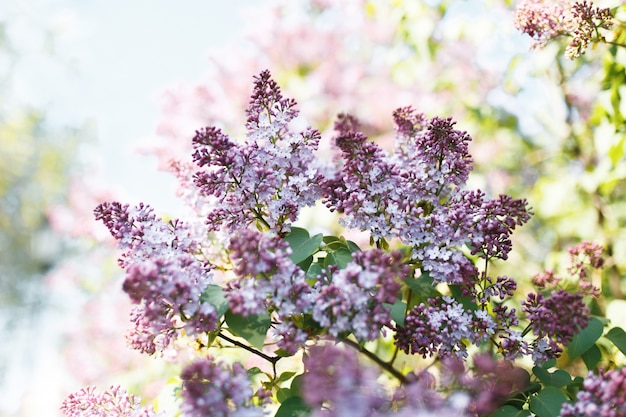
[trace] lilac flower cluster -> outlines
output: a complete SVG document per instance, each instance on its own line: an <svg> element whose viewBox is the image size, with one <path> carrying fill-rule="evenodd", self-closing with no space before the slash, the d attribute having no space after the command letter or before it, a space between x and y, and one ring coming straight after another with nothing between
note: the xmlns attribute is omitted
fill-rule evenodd
<svg viewBox="0 0 626 417"><path fill-rule="evenodd" d="M245 316L275 311L288 316L310 310L313 301L311 288L306 281L306 276L303 270L293 263L290 258L291 250L287 242L274 236L247 229L232 237L228 249L230 258L233 263L236 278L228 282L226 290L226 297L229 301L231 311Z"/></svg>
<svg viewBox="0 0 626 417"><path fill-rule="evenodd" d="M571 293L561 289L551 291L549 294L537 293L530 293L522 303L522 311L526 313L527 318L530 322L530 327L537 339L534 343L533 359L537 364L549 359L558 357L562 351L560 345L564 345L570 342L575 334L587 325L590 312L583 300L583 295L579 293Z"/></svg>
<svg viewBox="0 0 626 417"><path fill-rule="evenodd" d="M187 366L181 373L183 402L181 410L185 416L192 417L201 416L224 417L260 417L264 416L263 408L252 405L253 391L246 371L239 362L229 366L211 358L202 360L198 360Z"/></svg>
<svg viewBox="0 0 626 417"><path fill-rule="evenodd" d="M508 360L513 360L521 356L533 354L527 341L523 339L523 335L521 331L516 330L519 324L516 309L507 306L502 304L495 304L492 309L497 325L496 333L498 346L504 358Z"/></svg>
<svg viewBox="0 0 626 417"><path fill-rule="evenodd" d="M467 357L467 351L464 339L478 345L487 340L495 333L497 326L492 317L485 310L467 311L459 302L448 296L431 299L428 305L422 303L416 306L406 315L404 325L396 327L394 338L395 345L406 353L420 354L424 357L431 356L438 354L443 357L453 356L460 357Z"/></svg>
<svg viewBox="0 0 626 417"><path fill-rule="evenodd" d="M129 394L118 386L111 386L109 389L101 393L97 392L95 387L90 387L84 388L77 392L69 395L64 401L60 409L66 417L153 417L164 416L164 414L156 413L143 407L139 398L131 394Z"/></svg>
<svg viewBox="0 0 626 417"><path fill-rule="evenodd" d="M547 42L560 36L567 36L572 39L566 49L566 56L573 58L577 57L584 52L592 41L601 41L605 39L599 34L599 29L611 29L613 16L608 8L593 7L592 2L582 1L524 0L517 5L515 16L515 26L521 31L529 35L533 40L533 47L538 48L545 46Z"/></svg>
<svg viewBox="0 0 626 417"><path fill-rule="evenodd" d="M477 271L471 261L459 249L466 245L475 253L488 259L499 258L506 259L511 248L510 235L514 229L528 221L530 216L526 200L517 200L505 195L490 201L481 191L467 191L462 189L472 167L468 150L469 134L454 129L451 119L434 118L430 120L408 107L399 109L394 114L396 125L396 146L393 155L389 156L377 145L355 130L359 127L354 118L342 116L336 125L338 133L336 144L341 149L344 162L343 167L323 184L325 202L331 210L336 210L346 215L342 222L349 227L368 231L375 241L396 237L413 248L413 257L424 271L429 271L436 282L457 283L476 280Z"/></svg>
<svg viewBox="0 0 626 417"><path fill-rule="evenodd" d="M570 265L568 268L568 272L573 275L577 275L580 281L585 281L588 277L588 268L601 269L604 265L604 261L603 254L604 250L601 245L594 242L586 241L568 249L568 251L570 258Z"/></svg>
<svg viewBox="0 0 626 417"><path fill-rule="evenodd" d="M376 374L369 368L360 365L355 352L328 345L319 345L311 348L304 360L305 372L303 381L307 388L302 392L305 402L313 409L309 417L338 417L342 416L361 417L409 417L414 416L429 417L433 416L446 417L463 417L471 415L466 410L470 400L464 393L458 392L445 399L429 382L433 380L431 374L423 374L415 381L398 389L391 398L386 393L385 388L376 381Z"/></svg>
<svg viewBox="0 0 626 417"><path fill-rule="evenodd" d="M622 417L626 416L626 367L608 371L600 370L597 375L590 373L584 381L582 390L578 392L575 403L567 403L563 404L559 417L584 417L591 416L614 417Z"/></svg>
<svg viewBox="0 0 626 417"><path fill-rule="evenodd" d="M381 250L374 249L367 251L353 253L353 260L344 268L340 270L327 270L324 275L320 276L313 289L316 293L311 315L315 321L328 330L330 334L336 337L345 332L351 332L359 341L372 340L378 338L382 327L390 324L390 307L384 304L392 304L396 301L400 288L400 284L409 274L409 267L401 262L401 255L398 251L388 254Z"/></svg>
<svg viewBox="0 0 626 417"><path fill-rule="evenodd" d="M132 317L135 327L129 336L131 345L142 352L152 354L168 345L183 329L190 334L200 334L216 329L218 319L215 307L201 298L202 291L212 282L210 267L198 259L196 254L198 246L183 223L178 221L165 222L156 218L151 207L141 204L134 208L115 202L101 204L95 209L96 219L103 221L124 251L119 263L126 271L126 277L122 287L136 305Z"/></svg>
<svg viewBox="0 0 626 417"><path fill-rule="evenodd" d="M287 242L277 237L247 229L241 231L230 239L229 256L234 265L235 278L228 282L225 293L232 312L246 316L253 314L274 313L279 322L274 330L278 339L277 346L292 354L307 341L309 336L304 329L297 327L294 321L303 314L310 312L316 300L315 296L303 270L293 263L289 257L291 250Z"/></svg>
<svg viewBox="0 0 626 417"><path fill-rule="evenodd" d="M322 177L316 168L314 154L320 139L320 132L310 129L297 133L291 131L290 123L297 115L294 101L282 97L279 87L271 78L268 71L263 71L255 80L254 92L247 113L248 140L243 144L235 143L217 127L208 127L197 132L193 140L194 148L193 160L201 169L195 173L195 182L201 195L215 199L217 204L208 216L207 223L212 230L223 228L230 232L247 228L252 222L264 229L269 229L281 234L288 233L290 224L296 219L301 207L313 205L320 195L317 185Z"/></svg>
<svg viewBox="0 0 626 417"><path fill-rule="evenodd" d="M470 369L461 359L451 357L443 359L444 364L441 384L449 388L453 387L468 394L470 398L470 402L467 408L474 415L482 416L488 415L498 408L504 401L524 388L528 382L528 374L520 368L514 367L510 361L497 361L489 354L478 354L473 356L473 365Z"/></svg>
<svg viewBox="0 0 626 417"><path fill-rule="evenodd" d="M340 270L333 267L323 270L313 286L308 283L304 271L294 264L289 257L291 251L286 241L251 230L245 230L231 239L229 250L236 277L228 283L225 291L232 312L245 315L273 312L280 323L274 330L279 339L278 346L289 352L293 352L303 346L309 335L295 323L303 314L311 315L313 320L335 337L345 332L352 333L359 340L372 340L378 337L382 328L390 323L390 308L387 304L393 304L397 298L401 282L408 276L410 268L401 262L399 251L389 254L377 249L353 253L353 260Z"/></svg>
<svg viewBox="0 0 626 417"><path fill-rule="evenodd" d="M136 326L130 340L133 347L150 354L169 345L179 334L201 335L221 329L217 308L210 301L213 288L211 250L193 237L224 230L230 236L224 247L232 269L220 289L228 303L228 312L245 317L270 314L269 334L283 353L308 352L305 361L307 390L301 394L317 416L324 408L326 415L399 416L440 414L462 416L483 410L464 394L457 393L446 400L423 382L395 373L404 382L413 382L389 399L367 370L360 367L354 353L327 346L311 346L308 342L324 335L340 341L351 335L359 342L377 339L386 328L394 330L395 346L406 353L466 359L469 342L478 345L497 338L507 359L530 352L530 347L512 327L518 325L515 311L497 303L491 311L485 306L498 297L503 303L517 287L514 280L503 275L494 280L478 271L466 252L486 260L508 258L513 230L527 222L531 214L526 201L502 195L492 200L481 191L464 189L472 166L468 133L455 129L452 119L428 118L408 107L395 111L396 145L390 155L359 132L357 119L342 114L336 124L336 144L343 154L339 169L323 178L314 156L321 134L311 129L295 134L292 129L297 112L294 101L284 98L266 70L256 77L253 95L247 111L247 141L238 144L214 126L199 130L193 140L196 171L190 184L211 206L201 232L181 222L158 220L150 207L141 204L134 208L116 203L102 203L95 211L124 250L120 264L127 272L123 287L137 306L130 317ZM263 410L252 405L254 395L244 368L239 364L230 367L209 358L189 364L181 374L184 415L262 416ZM308 251L313 268L306 271L292 261L292 251L286 238L302 207L312 205L321 197L330 209L343 213L344 225L369 232L378 248L352 252L352 258L337 266L323 256L325 246ZM586 324L582 300L555 290L550 296L535 294L523 304L538 340L533 347L543 353L543 344L564 343L573 335L570 328ZM459 284L464 294L480 305L471 310L450 296L437 296L411 308L400 325L392 320L392 305L405 301L406 282L416 270L432 277L434 283ZM389 251L387 240L396 238L408 247L407 260L401 252ZM462 382L479 398L483 381L469 379ZM489 388L492 396L482 402L490 406L505 393ZM571 256L596 256L592 248L584 247ZM568 302L567 307L556 311L557 302ZM248 350L275 361L250 346ZM190 173L189 167L181 167L181 175ZM485 366L485 373L501 370ZM582 263L576 271L587 274ZM513 389L505 383L503 390Z"/></svg>

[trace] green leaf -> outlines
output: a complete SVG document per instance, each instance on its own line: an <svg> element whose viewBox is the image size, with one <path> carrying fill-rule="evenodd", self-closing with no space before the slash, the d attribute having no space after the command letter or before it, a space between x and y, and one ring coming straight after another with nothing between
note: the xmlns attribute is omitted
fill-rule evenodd
<svg viewBox="0 0 626 417"><path fill-rule="evenodd" d="M460 285L449 285L450 292L455 300L461 303L466 310L475 311L479 309L476 303L474 298L470 297L464 296Z"/></svg>
<svg viewBox="0 0 626 417"><path fill-rule="evenodd" d="M263 374L263 371L258 367L253 367L247 370L247 372L248 376L251 377L261 374Z"/></svg>
<svg viewBox="0 0 626 417"><path fill-rule="evenodd" d="M390 313L391 317L397 325L402 326L404 325L405 314L406 310L406 303L401 300L397 300L394 304L383 303L384 306L391 308Z"/></svg>
<svg viewBox="0 0 626 417"><path fill-rule="evenodd" d="M216 308L218 317L220 317L229 309L229 304L226 298L225 298L223 289L217 285L209 285L202 294L201 299L203 301L207 301Z"/></svg>
<svg viewBox="0 0 626 417"><path fill-rule="evenodd" d="M309 280L313 280L317 281L317 277L322 274L323 269L321 265L317 263L312 263L309 267L306 273L306 279Z"/></svg>
<svg viewBox="0 0 626 417"><path fill-rule="evenodd" d="M566 385L571 382L571 378L570 374L563 370L557 370L551 373L545 369L541 367L535 366L532 370L535 375L544 385L548 386L561 387Z"/></svg>
<svg viewBox="0 0 626 417"><path fill-rule="evenodd" d="M586 366L589 371L594 370L600 361L602 357L601 351L595 343L591 348L581 355L581 357Z"/></svg>
<svg viewBox="0 0 626 417"><path fill-rule="evenodd" d="M567 397L562 390L556 387L548 386L536 395L531 397L529 404L530 411L540 417L558 417L563 403L567 401Z"/></svg>
<svg viewBox="0 0 626 417"><path fill-rule="evenodd" d="M344 240L346 239L342 238L345 242L347 245L348 249L352 252L357 252L361 251L360 247L354 242L349 240Z"/></svg>
<svg viewBox="0 0 626 417"><path fill-rule="evenodd" d="M306 405L301 397L295 396L291 396L284 401L276 412L275 417L304 417L308 415L311 409Z"/></svg>
<svg viewBox="0 0 626 417"><path fill-rule="evenodd" d="M282 403L285 401L289 398L293 396L291 390L288 388L279 388L276 393L278 402Z"/></svg>
<svg viewBox="0 0 626 417"><path fill-rule="evenodd" d="M304 271L308 271L309 268L313 261L313 256L308 256L306 259L296 264Z"/></svg>
<svg viewBox="0 0 626 417"><path fill-rule="evenodd" d="M324 269L331 265L337 265L340 270L346 267L348 263L352 261L352 253L349 249L345 248L341 248L336 251L328 253L324 261Z"/></svg>
<svg viewBox="0 0 626 417"><path fill-rule="evenodd" d="M290 388L294 396L299 396L302 392L301 387L302 381L304 374L299 374L293 378Z"/></svg>
<svg viewBox="0 0 626 417"><path fill-rule="evenodd" d="M318 234L310 238L309 235L308 230L296 227L292 227L290 233L284 239L289 243L292 250L291 260L297 265L318 251L323 239L323 234Z"/></svg>
<svg viewBox="0 0 626 417"><path fill-rule="evenodd" d="M306 229L292 226L290 231L284 238L290 245L293 249L309 239L310 237L309 233Z"/></svg>
<svg viewBox="0 0 626 417"><path fill-rule="evenodd" d="M288 380L293 377L296 373L297 372L289 371L285 371L278 377L278 381L281 382L287 381Z"/></svg>
<svg viewBox="0 0 626 417"><path fill-rule="evenodd" d="M594 317L592 317L585 328L581 329L579 333L577 333L567 347L570 360L572 361L590 349L601 336L603 332L603 325L601 321Z"/></svg>
<svg viewBox="0 0 626 417"><path fill-rule="evenodd" d="M492 417L526 417L532 415L528 410L524 410L516 408L510 405L505 405L495 410L491 416Z"/></svg>
<svg viewBox="0 0 626 417"><path fill-rule="evenodd" d="M613 327L615 328L610 329L606 335L606 336L622 353L626 355L626 332L622 328L618 327Z"/></svg>
<svg viewBox="0 0 626 417"><path fill-rule="evenodd" d="M424 271L418 278L408 278L406 281L407 286L416 294L422 299L426 299L435 296L437 292L433 283L433 280L428 271Z"/></svg>
<svg viewBox="0 0 626 417"><path fill-rule="evenodd" d="M226 322L230 330L235 334L243 338L258 349L262 349L265 341L266 335L271 323L269 314L257 315L250 315L246 317L242 315L233 313L229 310L225 315Z"/></svg>
<svg viewBox="0 0 626 417"><path fill-rule="evenodd" d="M281 357L290 357L295 355L293 354L288 351L279 348L275 351L274 352L275 355Z"/></svg>

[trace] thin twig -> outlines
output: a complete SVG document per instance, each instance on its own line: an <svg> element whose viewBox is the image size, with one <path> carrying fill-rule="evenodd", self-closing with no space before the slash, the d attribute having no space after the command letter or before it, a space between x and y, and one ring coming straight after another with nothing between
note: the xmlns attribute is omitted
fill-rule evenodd
<svg viewBox="0 0 626 417"><path fill-rule="evenodd" d="M392 375L397 379L403 384L407 384L409 382L405 375L404 375L388 363L383 361L383 360L357 343L349 339L342 339L341 341L356 349L360 352L379 365L379 366Z"/></svg>
<svg viewBox="0 0 626 417"><path fill-rule="evenodd" d="M280 356L276 356L272 357L267 355L260 351L247 345L229 337L221 332L217 336L229 342L250 352L266 360L274 365L282 358Z"/></svg>

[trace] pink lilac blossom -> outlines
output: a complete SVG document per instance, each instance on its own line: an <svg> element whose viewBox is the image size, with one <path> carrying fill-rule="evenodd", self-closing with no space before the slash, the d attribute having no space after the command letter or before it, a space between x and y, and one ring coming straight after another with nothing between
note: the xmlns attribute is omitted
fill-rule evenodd
<svg viewBox="0 0 626 417"><path fill-rule="evenodd" d="M460 357L467 357L467 346L463 340L467 340L477 345L488 340L495 333L497 326L493 319L486 311L480 310L473 311L466 310L459 302L448 296L431 299L428 305L422 303L412 308L406 316L404 325L396 327L394 342L396 346L408 354L419 354L425 357L437 354L443 357L453 356Z"/></svg>
<svg viewBox="0 0 626 417"><path fill-rule="evenodd" d="M423 374L415 381L405 386L401 386L390 397L382 385L377 382L377 375L370 368L360 365L356 352L329 345L317 345L310 348L304 359L305 372L303 381L307 389L302 392L304 400L313 409L309 417L392 417L435 417L465 417L471 415L465 411L469 401L465 394L458 392L445 398L437 391L429 378L430 374Z"/></svg>
<svg viewBox="0 0 626 417"><path fill-rule="evenodd" d="M613 16L608 8L594 7L592 2L584 1L524 0L517 5L515 16L515 26L521 31L529 35L533 40L533 48L543 48L547 42L560 36L566 36L572 38L566 49L566 56L573 59L584 53L590 42L605 40L600 33L600 29L611 29Z"/></svg>
<svg viewBox="0 0 626 417"><path fill-rule="evenodd" d="M589 319L590 311L583 301L583 293L571 293L561 289L551 291L549 294L537 293L530 293L522 303L522 310L526 315L536 339L533 343L533 358L537 364L549 359L559 357L562 350L561 345L568 344L578 332L587 325Z"/></svg>
<svg viewBox="0 0 626 417"><path fill-rule="evenodd" d="M386 405L383 388L376 382L377 376L369 367L361 366L357 356L353 350L342 349L336 346L328 345L317 345L310 347L303 361L305 370L303 384L306 388L301 392L305 402L313 409L309 417L330 416L370 416L375 411L384 409Z"/></svg>
<svg viewBox="0 0 626 417"><path fill-rule="evenodd" d="M131 394L129 394L118 386L111 386L109 389L101 393L97 392L95 387L90 387L84 388L77 392L69 395L64 401L60 409L66 417L152 417L165 416L165 414L157 413L142 406L139 398Z"/></svg>
<svg viewBox="0 0 626 417"><path fill-rule="evenodd" d="M564 403L561 409L560 417L585 417L590 416L613 417L622 417L626 416L626 367L613 370L599 370L597 376L590 372L583 382L583 388L578 392L575 403Z"/></svg>
<svg viewBox="0 0 626 417"><path fill-rule="evenodd" d="M123 288L136 306L130 318L135 325L129 336L131 345L145 353L152 354L166 346L184 329L189 334L199 334L216 329L218 319L215 307L202 299L202 293L212 282L210 267L196 256L199 247L191 237L184 223L174 220L167 222L157 219L150 207L141 204L134 208L114 202L100 204L95 210L96 220L102 220L112 234L118 241L118 245L124 252L119 262L126 272Z"/></svg>
<svg viewBox="0 0 626 417"><path fill-rule="evenodd" d="M588 268L600 269L604 266L603 250L602 246L594 242L585 241L577 245L568 249L568 251L570 258L570 265L568 268L568 272L573 275L577 275L581 282L588 278Z"/></svg>
<svg viewBox="0 0 626 417"><path fill-rule="evenodd" d="M569 264L566 269L575 282L569 284L567 280L557 274L552 270L546 270L532 277L532 281L534 285L541 289L553 289L570 287L572 286L585 295L596 297L600 295L601 290L590 282L590 268L597 269L602 268L604 264L603 251L602 245L589 241L585 241L568 249L569 257Z"/></svg>
<svg viewBox="0 0 626 417"><path fill-rule="evenodd" d="M420 263L422 270L429 271L435 282L458 283L476 280L477 270L471 261L459 249L467 244L473 253L487 259L496 258L506 259L511 249L510 236L514 229L528 221L532 212L528 209L526 200L519 200L502 195L495 199L489 199L480 191L462 190L472 167L468 149L469 135L453 128L454 124L450 119L434 118L429 120L409 107L398 109L394 114L396 125L396 147L392 156L387 155L381 148L357 131L358 124L353 117L342 115L336 124L337 133L336 144L342 150L343 166L323 183L324 203L332 210L336 210L345 215L342 221L346 226L370 232L375 241L396 237L413 248L413 258Z"/></svg>
<svg viewBox="0 0 626 417"><path fill-rule="evenodd" d="M279 87L270 77L269 71L263 71L255 80L254 92L247 110L247 141L243 144L235 143L217 127L208 127L197 132L193 140L195 151L192 158L201 169L195 173L195 183L199 188L202 195L216 198L218 206L208 214L207 223L213 231L224 227L230 232L243 229L256 222L259 227L266 228L283 235L289 232L291 222L295 221L301 207L312 206L319 197L318 185L322 177L317 169L314 154L320 139L320 132L310 129L296 133L292 131L290 124L297 114L294 100L283 98Z"/></svg>
<svg viewBox="0 0 626 417"><path fill-rule="evenodd" d="M265 415L263 408L254 406L252 400L254 393L246 371L241 363L235 363L231 366L210 358L197 360L184 368L181 374L182 384L181 394L183 401L181 409L184 416L193 417L203 416L218 417L261 417Z"/></svg>
<svg viewBox="0 0 626 417"><path fill-rule="evenodd" d="M527 386L529 380L527 372L520 368L515 367L511 362L503 360L496 360L488 354L477 354L472 357L473 367L468 367L465 362L453 357L444 358L443 361L441 385L449 388L453 387L467 394L470 399L468 409L473 415L486 416L493 412L509 398Z"/></svg>

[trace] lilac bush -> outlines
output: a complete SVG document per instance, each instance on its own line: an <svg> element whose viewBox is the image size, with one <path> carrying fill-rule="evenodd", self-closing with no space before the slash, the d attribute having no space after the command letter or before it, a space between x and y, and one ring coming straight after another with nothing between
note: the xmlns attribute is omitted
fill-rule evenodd
<svg viewBox="0 0 626 417"><path fill-rule="evenodd" d="M570 249L569 279L548 270L532 278L534 289L516 306L517 277L491 275L490 266L495 260L506 261L512 249L511 234L530 220L532 213L526 200L466 188L473 161L469 153L470 134L457 129L450 118L428 117L407 106L394 112L396 143L389 153L363 135L356 117L341 114L335 124L337 156L330 161L315 154L321 135L311 128L297 129L296 101L285 98L267 70L255 77L252 97L247 110L246 138L239 142L213 126L198 130L193 138L195 171L185 185L194 197L193 208L204 207L204 224L157 218L147 204L131 207L114 202L100 204L94 212L124 249L119 263L126 273L123 289L135 304L129 338L131 347L154 356L185 341L194 345L199 357L181 371L179 396L181 413L186 416L248 416L277 415L377 416L486 415L520 409L542 415L533 404L553 394L549 370L566 349L571 357L580 343L575 338L599 328L587 303L599 293L588 278L603 265L600 246L587 242ZM120 415L153 415L147 410L140 411L133 396L121 405L116 395L98 396L90 389L69 397L62 409L69 416L97 415L108 406ZM333 212L347 234L352 230L369 235L371 247L365 249L343 236L320 233L313 235L295 223L303 207L324 209L320 202ZM235 348L265 362L269 368L249 367L222 352L227 348ZM569 379L561 385L580 390L579 401L590 383ZM301 366L279 373L277 364L300 362ZM536 383L521 366L530 362ZM561 406L567 397L547 401Z"/></svg>

